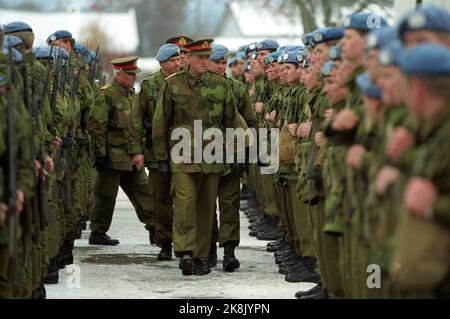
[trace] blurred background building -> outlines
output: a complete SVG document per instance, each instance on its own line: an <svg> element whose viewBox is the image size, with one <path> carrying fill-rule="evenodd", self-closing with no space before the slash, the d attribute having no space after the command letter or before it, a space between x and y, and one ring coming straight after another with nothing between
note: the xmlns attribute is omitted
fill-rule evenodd
<svg viewBox="0 0 450 319"><path fill-rule="evenodd" d="M45 40L49 34L60 29L66 29L73 33L75 39L95 51L98 45L105 64L114 57L135 54L141 56L140 66L147 74L160 67L154 58L159 47L170 37L183 34L193 38L208 37L214 38L216 42L228 46L231 51L236 51L239 46L271 37L278 39L281 45L292 44L301 44L301 35L323 25L338 25L344 16L356 11L370 10L383 15L392 23L403 12L415 6L417 2L434 3L450 7L450 0L239 0L90 0L0 0L0 23L4 24L17 20L26 22L32 26L36 35L36 45L45 45Z"/></svg>

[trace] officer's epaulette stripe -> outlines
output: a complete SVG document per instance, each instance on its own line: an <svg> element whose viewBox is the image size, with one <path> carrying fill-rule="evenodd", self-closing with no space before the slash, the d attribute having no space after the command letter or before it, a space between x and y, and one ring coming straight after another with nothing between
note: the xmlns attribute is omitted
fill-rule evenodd
<svg viewBox="0 0 450 319"><path fill-rule="evenodd" d="M167 80L173 77L184 74L185 71L183 70L180 71L171 75L164 79Z"/></svg>
<svg viewBox="0 0 450 319"><path fill-rule="evenodd" d="M112 83L108 83L104 85L101 89L101 90L105 90L109 89L112 85Z"/></svg>

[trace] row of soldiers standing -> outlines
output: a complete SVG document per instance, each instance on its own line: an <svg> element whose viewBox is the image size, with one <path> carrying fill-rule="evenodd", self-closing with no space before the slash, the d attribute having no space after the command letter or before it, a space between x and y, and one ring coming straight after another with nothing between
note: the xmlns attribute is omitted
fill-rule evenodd
<svg viewBox="0 0 450 319"><path fill-rule="evenodd" d="M247 84L260 126L279 136L279 170L273 175L261 175L261 165L251 164L245 174L241 206L252 222L250 234L264 240L276 240L268 244L267 250L275 253L280 273L285 274L287 282L313 282L318 285L306 292L297 291L296 298L364 298L449 297L450 279L449 179L450 161L448 149L450 85L450 15L445 9L425 4L404 15L396 27L390 27L383 18L372 13L361 12L348 16L341 27L321 28L303 36L304 46L289 46L280 48L277 42L270 39L244 47L228 62L234 77L242 80Z"/></svg>
<svg viewBox="0 0 450 319"><path fill-rule="evenodd" d="M12 22L0 28L0 42L3 46L0 56L0 77L1 133L0 150L1 154L0 183L0 298L45 298L45 284L56 284L59 279L58 270L73 263L73 249L75 239L80 238L93 203L93 190L96 178L89 136L87 132L87 118L100 81L101 72L98 53L94 53L75 41L69 31L57 31L47 38L48 47L34 48L34 34L31 26L23 22Z"/></svg>

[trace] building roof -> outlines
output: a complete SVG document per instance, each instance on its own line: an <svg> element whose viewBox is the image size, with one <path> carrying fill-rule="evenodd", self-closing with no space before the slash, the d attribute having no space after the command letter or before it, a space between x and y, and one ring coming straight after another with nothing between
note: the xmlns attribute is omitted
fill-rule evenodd
<svg viewBox="0 0 450 319"><path fill-rule="evenodd" d="M64 29L70 31L75 39L82 39L82 33L85 27L91 24L95 23L107 36L111 40L107 49L110 53L118 54L136 52L140 43L135 10L132 8L126 12L72 12L42 12L11 10L0 10L0 23L5 24L15 21L21 21L25 22L31 26L35 34L35 46L46 46L45 40L49 35L58 30Z"/></svg>

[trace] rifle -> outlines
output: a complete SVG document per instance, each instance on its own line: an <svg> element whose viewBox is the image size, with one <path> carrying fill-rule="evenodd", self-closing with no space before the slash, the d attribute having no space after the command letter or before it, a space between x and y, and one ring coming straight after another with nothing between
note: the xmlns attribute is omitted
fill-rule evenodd
<svg viewBox="0 0 450 319"><path fill-rule="evenodd" d="M8 140L7 157L7 167L8 183L6 188L7 192L9 214L8 215L9 243L9 257L11 261L10 273L10 277L13 284L17 284L17 272L16 270L18 250L17 245L17 229L18 223L16 209L17 173L18 169L17 164L17 144L15 118L13 102L13 87L14 75L13 66L12 49L10 45L8 50L9 58L9 62L7 74L8 87L7 92L7 136Z"/></svg>
<svg viewBox="0 0 450 319"><path fill-rule="evenodd" d="M94 57L91 61L89 65L89 73L88 80L92 87L94 85L95 75L95 70L97 66L99 50L99 46L97 46L96 52Z"/></svg>

